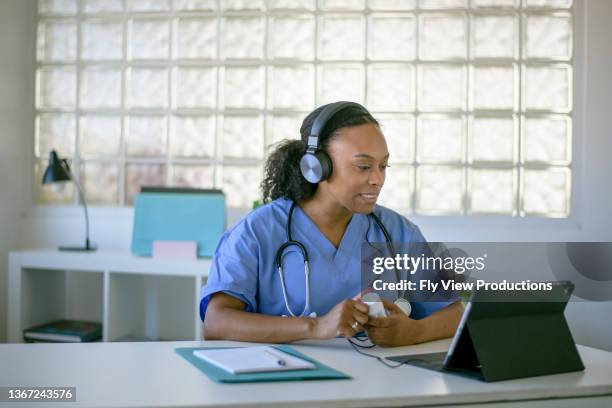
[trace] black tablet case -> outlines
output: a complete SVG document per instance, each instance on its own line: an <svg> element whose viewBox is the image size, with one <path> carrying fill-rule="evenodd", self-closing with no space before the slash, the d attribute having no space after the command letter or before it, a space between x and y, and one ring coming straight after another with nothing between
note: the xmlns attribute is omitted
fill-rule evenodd
<svg viewBox="0 0 612 408"><path fill-rule="evenodd" d="M538 300L542 293L498 293L486 292L474 293L466 311L469 314L453 349L449 351L448 361L443 365L445 353L393 357L389 359L440 371L442 370L466 376L479 378L488 382L584 370L584 366L579 355L563 313L572 290L572 285L568 282L556 283L548 299ZM496 301L502 297L506 301Z"/></svg>

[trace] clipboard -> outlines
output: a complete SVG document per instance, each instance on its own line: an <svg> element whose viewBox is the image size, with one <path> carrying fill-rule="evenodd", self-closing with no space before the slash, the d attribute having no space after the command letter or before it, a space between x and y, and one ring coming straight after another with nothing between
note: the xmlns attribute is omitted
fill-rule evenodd
<svg viewBox="0 0 612 408"><path fill-rule="evenodd" d="M234 347L194 347L176 348L175 352L207 376L212 380L219 383L241 383L264 382L293 381L326 380L353 379L350 376L323 364L297 351L291 347L286 345L272 346L279 350L315 364L315 369L284 371L251 373L237 374L232 374L205 361L193 355L193 351L207 349L230 349Z"/></svg>

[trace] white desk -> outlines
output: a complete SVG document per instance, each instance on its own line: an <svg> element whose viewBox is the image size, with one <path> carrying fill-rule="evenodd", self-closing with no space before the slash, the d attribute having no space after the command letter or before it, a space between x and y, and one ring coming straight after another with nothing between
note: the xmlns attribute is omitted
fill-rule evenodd
<svg viewBox="0 0 612 408"><path fill-rule="evenodd" d="M357 354L343 338L325 342L315 341L293 343L298 350L354 377L349 380L237 384L217 384L175 353L173 348L203 346L203 342L112 343L66 344L0 344L0 386L76 386L77 402L52 405L59 407L88 407L93 406L120 407L302 406L398 406L468 404L466 405L514 407L529 405L539 407L612 407L612 353L582 346L578 348L586 367L586 371L491 383L487 383L409 366L391 369L370 358ZM449 339L415 346L390 349L377 348L382 355L444 351L448 347ZM246 343L206 342L206 346L241 345ZM44 402L13 404L20 407L42 407Z"/></svg>
<svg viewBox="0 0 612 408"><path fill-rule="evenodd" d="M210 259L187 260L161 259L135 256L126 251L64 252L53 249L40 249L9 252L8 290L8 342L22 342L22 329L60 318L66 318L99 321L103 326L103 341L109 341L131 334L156 338L163 337L175 340L201 340L201 323L199 315L199 292L206 279L211 263Z"/></svg>

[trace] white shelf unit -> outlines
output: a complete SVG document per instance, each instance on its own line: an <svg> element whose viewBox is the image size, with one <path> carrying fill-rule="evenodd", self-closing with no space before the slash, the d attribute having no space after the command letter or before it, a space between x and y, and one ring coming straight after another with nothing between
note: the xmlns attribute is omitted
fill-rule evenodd
<svg viewBox="0 0 612 408"><path fill-rule="evenodd" d="M99 251L91 252L63 252L52 249L14 251L9 254L8 289L8 341L14 343L23 342L23 329L59 318L91 320L102 323L103 331L102 341L117 341L128 337L158 340L202 340L202 334L198 303L200 288L205 283L211 263L210 259L187 260L173 259L157 259L135 256L126 252Z"/></svg>

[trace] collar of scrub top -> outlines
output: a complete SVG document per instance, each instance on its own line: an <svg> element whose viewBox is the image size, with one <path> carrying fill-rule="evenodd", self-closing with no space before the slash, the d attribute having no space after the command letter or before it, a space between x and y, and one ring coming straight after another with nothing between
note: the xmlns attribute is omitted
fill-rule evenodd
<svg viewBox="0 0 612 408"><path fill-rule="evenodd" d="M297 203L293 201L288 214L288 218L286 226L286 233L287 241L278 248L275 257L275 262L281 282L281 286L286 308L290 315L294 317L299 316L305 316L310 306L310 291L309 280L310 272L308 252L304 245L300 242L292 239L291 230L291 226L293 213ZM282 265L282 261L284 250L291 246L296 246L302 254L304 261L305 285L305 304L304 308L300 314L296 315L291 308L288 299L287 291L284 279L284 273ZM382 231L385 238L386 244L390 254L396 254L395 249L388 231L378 216L373 212L369 214ZM398 299L404 298L405 292L397 290ZM394 265L394 270L397 282L399 282L399 273ZM311 312L308 317L316 317L316 312Z"/></svg>

